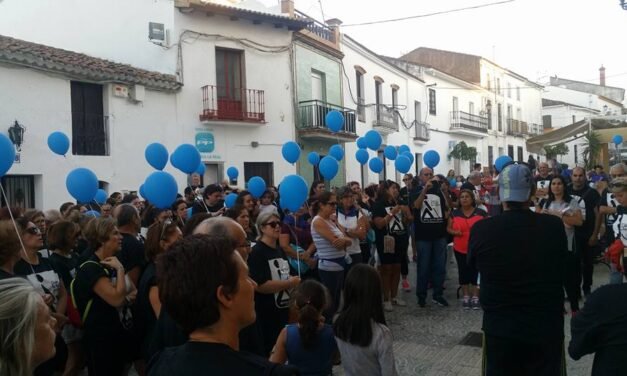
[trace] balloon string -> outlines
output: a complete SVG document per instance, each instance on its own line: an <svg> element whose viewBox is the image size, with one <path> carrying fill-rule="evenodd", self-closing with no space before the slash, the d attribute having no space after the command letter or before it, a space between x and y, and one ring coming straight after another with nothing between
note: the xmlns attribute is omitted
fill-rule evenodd
<svg viewBox="0 0 627 376"><path fill-rule="evenodd" d="M291 234L294 238L296 247L297 263L297 269L299 278L301 278L301 272L300 257L300 253L298 250L299 247L298 238L295 232L296 226L297 225L296 218L294 214L291 214L292 217L294 221L294 230L288 223L288 230L289 228Z"/></svg>
<svg viewBox="0 0 627 376"><path fill-rule="evenodd" d="M95 218L99 217L95 215L97 214L94 213L93 207L92 209L91 204L86 205L89 207L91 214ZM97 205L101 208L97 203L95 204Z"/></svg>
<svg viewBox="0 0 627 376"><path fill-rule="evenodd" d="M20 243L21 249L23 253L26 260L28 260L28 256L26 252L24 244L19 230L17 226L17 224L13 215L10 204L3 186L4 185L0 184L0 190L5 201L7 205L7 207L11 220L13 224ZM37 274L36 273L32 265L28 262L26 263L29 264L29 265L33 274Z"/></svg>
<svg viewBox="0 0 627 376"><path fill-rule="evenodd" d="M204 201L204 197L202 197L201 196L200 201L203 205L206 211L206 213L209 213L209 211L208 207ZM197 198L195 191L192 187L193 186L189 185L188 186L194 195L195 196L195 200L198 200L198 196Z"/></svg>

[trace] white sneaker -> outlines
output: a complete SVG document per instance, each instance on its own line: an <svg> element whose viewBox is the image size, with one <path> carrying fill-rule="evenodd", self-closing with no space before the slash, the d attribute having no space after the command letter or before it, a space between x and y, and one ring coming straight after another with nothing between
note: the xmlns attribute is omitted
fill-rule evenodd
<svg viewBox="0 0 627 376"><path fill-rule="evenodd" d="M384 301L383 306L384 310L387 312L392 312L393 310L392 303L389 301Z"/></svg>
<svg viewBox="0 0 627 376"><path fill-rule="evenodd" d="M401 299L400 298L396 298L392 300L392 304L403 307L407 306L407 303Z"/></svg>

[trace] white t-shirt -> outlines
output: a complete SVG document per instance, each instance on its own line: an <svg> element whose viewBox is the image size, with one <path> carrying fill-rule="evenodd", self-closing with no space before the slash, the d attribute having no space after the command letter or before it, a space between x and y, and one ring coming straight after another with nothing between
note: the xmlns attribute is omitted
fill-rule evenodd
<svg viewBox="0 0 627 376"><path fill-rule="evenodd" d="M565 213L571 211L581 211L581 207L579 205L577 197L573 197L569 203L562 201L559 202L555 201L551 202L548 206L546 202L544 203L543 208L544 209L559 211ZM568 250L573 251L574 242L575 230L574 226L569 226L565 224L564 225L567 237L568 245Z"/></svg>
<svg viewBox="0 0 627 376"><path fill-rule="evenodd" d="M336 337L336 341L341 355L343 369L346 375L370 375L393 376L397 375L393 350L393 338L390 329L382 324L372 322L372 341L367 347L363 347L346 342Z"/></svg>

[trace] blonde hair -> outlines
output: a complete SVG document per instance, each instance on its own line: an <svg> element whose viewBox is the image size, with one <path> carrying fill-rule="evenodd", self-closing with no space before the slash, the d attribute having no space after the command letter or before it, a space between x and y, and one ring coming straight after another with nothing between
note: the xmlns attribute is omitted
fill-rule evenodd
<svg viewBox="0 0 627 376"><path fill-rule="evenodd" d="M111 234L116 228L116 221L111 218L104 218L100 217L89 221L86 226L84 234L87 239L89 244L93 249L95 251L99 249L109 238Z"/></svg>
<svg viewBox="0 0 627 376"><path fill-rule="evenodd" d="M38 305L41 298L32 285L26 280L22 278L11 278L0 281L0 374L4 376L20 376L33 374L32 354L35 346L35 332L38 310Z"/></svg>
<svg viewBox="0 0 627 376"><path fill-rule="evenodd" d="M262 227L270 218L274 217L280 220L280 218L278 214L277 214L273 211L267 211L260 213L256 221L256 225L258 237L259 241L263 235L262 228Z"/></svg>
<svg viewBox="0 0 627 376"><path fill-rule="evenodd" d="M619 177L614 179L609 183L608 188L609 186L609 191L613 193L623 192L627 191L627 177Z"/></svg>

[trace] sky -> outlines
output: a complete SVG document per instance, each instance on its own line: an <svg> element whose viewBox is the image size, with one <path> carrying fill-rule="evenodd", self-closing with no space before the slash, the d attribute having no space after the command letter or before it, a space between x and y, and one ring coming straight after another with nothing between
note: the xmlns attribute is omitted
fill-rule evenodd
<svg viewBox="0 0 627 376"><path fill-rule="evenodd" d="M627 88L627 11L621 8L618 0L516 0L503 4L463 11L395 22L361 26L348 26L351 24L419 15L503 1L497 0L294 0L296 9L318 20L336 18L343 22L342 31L377 53L397 57L418 47L428 47L472 54L481 56L541 84L548 84L550 75L598 84L600 65L606 66L606 85ZM267 6L276 6L280 0L256 0Z"/></svg>

